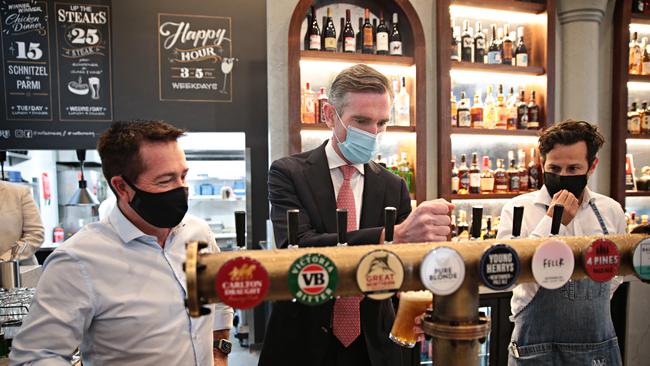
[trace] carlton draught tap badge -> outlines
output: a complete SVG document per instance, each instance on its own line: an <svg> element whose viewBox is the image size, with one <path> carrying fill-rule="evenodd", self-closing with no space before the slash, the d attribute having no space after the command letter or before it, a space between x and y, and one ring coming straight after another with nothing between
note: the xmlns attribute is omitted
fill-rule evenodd
<svg viewBox="0 0 650 366"><path fill-rule="evenodd" d="M371 299L377 300L381 300L389 298L395 294L401 287L404 277L404 270L403 265L398 256L391 252L384 250L375 250L368 253L362 258L357 267L356 277L358 286L361 292Z"/></svg>
<svg viewBox="0 0 650 366"><path fill-rule="evenodd" d="M267 294L269 283L268 273L261 263L254 259L246 257L238 257L228 261L220 268L216 278L216 288L219 298L226 304L234 308L245 309L253 307L260 303Z"/></svg>
<svg viewBox="0 0 650 366"><path fill-rule="evenodd" d="M310 253L302 256L295 260L289 269L288 280L289 290L297 301L307 305L320 305L332 298L338 282L338 277L336 265L326 256L316 253Z"/></svg>

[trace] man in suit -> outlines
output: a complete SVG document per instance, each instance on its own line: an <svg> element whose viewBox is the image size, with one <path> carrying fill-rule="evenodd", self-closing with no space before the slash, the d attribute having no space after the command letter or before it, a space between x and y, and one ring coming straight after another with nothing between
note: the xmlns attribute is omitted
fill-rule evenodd
<svg viewBox="0 0 650 366"><path fill-rule="evenodd" d="M5 260L9 260L11 256L11 249L15 246L19 246L24 243L27 247L18 259L27 260L26 264L37 264L33 255L40 247L44 239L44 229L38 209L29 188L18 184L0 181L0 259Z"/></svg>
<svg viewBox="0 0 650 366"><path fill-rule="evenodd" d="M454 206L443 200L423 202L412 214L408 190L403 180L372 161L389 118L392 93L389 82L382 74L365 65L355 65L343 71L335 78L330 89L329 103L324 106L324 114L327 125L333 130L332 138L314 150L277 160L271 166L269 173L269 195L276 242L278 247L285 247L287 243L286 210L300 209L298 245L304 247L336 245L336 208L348 208L348 245L383 243L384 207L391 206L397 208L397 223L394 234L394 242L444 241L450 230L449 210ZM402 349L387 338L395 317L391 299L379 301L357 297L344 297L331 300L322 305L309 306L294 302L276 302L273 308L259 362L260 366L281 365L285 366L302 365L326 366L343 365L370 365L375 366L402 365L412 362L412 350Z"/></svg>

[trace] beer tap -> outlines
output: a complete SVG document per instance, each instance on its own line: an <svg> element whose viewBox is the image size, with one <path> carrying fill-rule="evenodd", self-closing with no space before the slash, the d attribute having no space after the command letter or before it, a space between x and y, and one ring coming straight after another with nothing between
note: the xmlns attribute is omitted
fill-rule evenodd
<svg viewBox="0 0 650 366"><path fill-rule="evenodd" d="M483 208L482 206L473 206L472 209L472 217L471 236L471 240L479 240L481 237L482 220Z"/></svg>
<svg viewBox="0 0 650 366"><path fill-rule="evenodd" d="M552 222L550 235L551 237L538 245L533 255L531 264L533 275L536 281L540 286L550 290L557 289L565 285L571 278L575 264L574 254L572 248L564 241L556 237L559 233L564 207L562 204L556 204L553 208Z"/></svg>
<svg viewBox="0 0 650 366"><path fill-rule="evenodd" d="M348 213L347 209L336 209L337 233L337 246L347 246L347 223Z"/></svg>
<svg viewBox="0 0 650 366"><path fill-rule="evenodd" d="M290 249L298 248L298 237L299 215L300 210L296 209L287 210L287 241L288 243L287 248Z"/></svg>
<svg viewBox="0 0 650 366"><path fill-rule="evenodd" d="M394 240L394 229L396 218L396 207L385 207L385 214L384 237L384 244L392 244Z"/></svg>
<svg viewBox="0 0 650 366"><path fill-rule="evenodd" d="M520 237L522 225L524 208L523 206L514 206L513 220L512 233L511 237L512 239Z"/></svg>
<svg viewBox="0 0 650 366"><path fill-rule="evenodd" d="M246 222L246 211L235 211L234 215L235 215L236 242L237 246L237 250L246 250L246 228L245 230Z"/></svg>
<svg viewBox="0 0 650 366"><path fill-rule="evenodd" d="M551 229L551 236L555 236L559 235L560 227L564 209L564 206L560 204L555 204L553 208L553 213Z"/></svg>

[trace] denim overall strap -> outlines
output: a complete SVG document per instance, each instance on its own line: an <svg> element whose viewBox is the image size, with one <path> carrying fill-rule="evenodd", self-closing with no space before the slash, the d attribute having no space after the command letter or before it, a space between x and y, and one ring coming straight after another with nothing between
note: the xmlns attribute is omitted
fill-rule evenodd
<svg viewBox="0 0 650 366"><path fill-rule="evenodd" d="M593 201L590 201L589 204L597 219L602 230L604 235L609 235L609 232L605 224L604 220L597 207Z"/></svg>

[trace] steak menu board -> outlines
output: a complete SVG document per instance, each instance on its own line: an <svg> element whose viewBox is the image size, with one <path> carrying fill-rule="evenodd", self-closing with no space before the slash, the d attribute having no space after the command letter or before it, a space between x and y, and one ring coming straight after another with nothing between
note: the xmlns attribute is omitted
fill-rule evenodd
<svg viewBox="0 0 650 366"><path fill-rule="evenodd" d="M223 102L232 102L232 71L235 64L238 60L232 54L231 17L188 15L159 13L158 18L159 97L161 101Z"/></svg>
<svg viewBox="0 0 650 366"><path fill-rule="evenodd" d="M76 4L55 3L56 29L56 34L58 57L59 113L61 121L86 120L112 121L111 53L110 20L110 8L104 5Z"/></svg>
<svg viewBox="0 0 650 366"><path fill-rule="evenodd" d="M2 0L0 4L1 30L1 40L3 52L3 72L5 88L4 98L5 106L5 119L10 120L31 120L48 121L52 119L51 74L47 6L46 1L12 1Z"/></svg>

